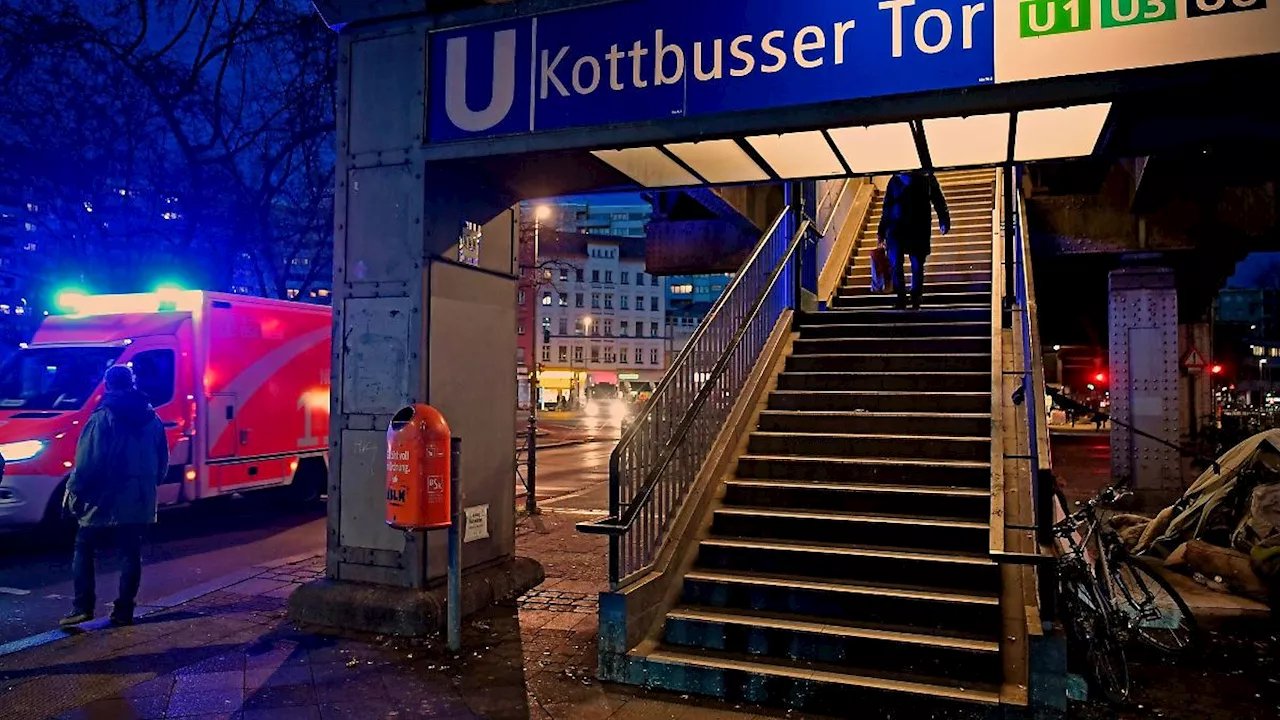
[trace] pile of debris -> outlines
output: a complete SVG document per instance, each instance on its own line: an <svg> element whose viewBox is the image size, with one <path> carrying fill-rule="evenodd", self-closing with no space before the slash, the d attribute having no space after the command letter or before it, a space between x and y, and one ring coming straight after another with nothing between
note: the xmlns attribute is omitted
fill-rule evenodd
<svg viewBox="0 0 1280 720"><path fill-rule="evenodd" d="M1214 468L1207 469L1178 501L1151 518L1134 515L1118 515L1110 520L1132 552L1159 558L1170 568L1186 572L1206 586L1265 602L1275 608L1280 595L1280 428L1255 435L1222 455Z"/></svg>

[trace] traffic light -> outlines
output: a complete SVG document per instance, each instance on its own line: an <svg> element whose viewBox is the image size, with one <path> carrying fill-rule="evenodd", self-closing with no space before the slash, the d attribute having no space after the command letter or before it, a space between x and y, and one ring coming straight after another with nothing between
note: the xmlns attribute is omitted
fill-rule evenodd
<svg viewBox="0 0 1280 720"><path fill-rule="evenodd" d="M1098 383L1105 383L1107 377L1105 372L1099 372L1094 376L1094 380Z"/></svg>
<svg viewBox="0 0 1280 720"><path fill-rule="evenodd" d="M1223 366L1219 364L1215 364L1210 367L1211 374L1215 375L1219 375L1223 373Z"/></svg>

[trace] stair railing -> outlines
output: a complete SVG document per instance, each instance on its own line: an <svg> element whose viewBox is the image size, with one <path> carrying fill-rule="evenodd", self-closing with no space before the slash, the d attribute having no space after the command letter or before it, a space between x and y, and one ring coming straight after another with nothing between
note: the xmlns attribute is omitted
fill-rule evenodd
<svg viewBox="0 0 1280 720"><path fill-rule="evenodd" d="M615 590L652 567L667 536L667 532L699 474L783 311L797 307L800 264L799 249L811 229L811 222L804 219L794 231L794 215L788 206L778 215L665 374L646 405L624 433L610 458L609 517L578 525L579 531L609 536L609 579Z"/></svg>

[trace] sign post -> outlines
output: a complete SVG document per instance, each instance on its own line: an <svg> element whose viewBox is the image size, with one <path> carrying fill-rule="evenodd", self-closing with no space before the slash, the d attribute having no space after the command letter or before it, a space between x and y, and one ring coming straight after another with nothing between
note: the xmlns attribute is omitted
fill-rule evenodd
<svg viewBox="0 0 1280 720"><path fill-rule="evenodd" d="M462 439L454 436L451 440L451 521L448 538L447 597L447 641L449 650L455 653L460 652L461 646L460 634L462 611L461 607L462 535L464 528L464 514L461 508L462 500L459 481L460 473Z"/></svg>

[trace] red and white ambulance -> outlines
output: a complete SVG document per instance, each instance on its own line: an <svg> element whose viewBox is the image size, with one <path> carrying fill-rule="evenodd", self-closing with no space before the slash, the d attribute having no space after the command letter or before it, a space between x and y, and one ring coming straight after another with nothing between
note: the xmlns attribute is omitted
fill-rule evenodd
<svg viewBox="0 0 1280 720"><path fill-rule="evenodd" d="M73 470L78 433L103 397L103 374L112 364L130 364L167 430L170 446L170 470L159 490L160 505L175 505L259 489L291 487L301 499L318 498L326 485L330 379L331 309L283 301L197 291L161 290L151 293L117 295L65 295L59 299L68 314L47 317L33 339L0 367L0 451L7 463L0 489L0 529L58 520L65 481Z"/></svg>

